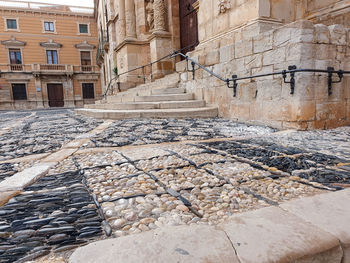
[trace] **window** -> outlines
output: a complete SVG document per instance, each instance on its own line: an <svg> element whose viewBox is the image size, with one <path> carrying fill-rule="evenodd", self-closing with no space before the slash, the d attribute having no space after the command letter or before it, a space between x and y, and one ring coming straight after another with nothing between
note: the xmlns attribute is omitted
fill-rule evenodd
<svg viewBox="0 0 350 263"><path fill-rule="evenodd" d="M46 51L47 59L47 64L58 64L58 55L57 50L48 50Z"/></svg>
<svg viewBox="0 0 350 263"><path fill-rule="evenodd" d="M12 88L13 100L27 100L26 87L26 85L24 84L12 84Z"/></svg>
<svg viewBox="0 0 350 263"><path fill-rule="evenodd" d="M17 20L15 19L6 19L7 29L12 29L17 30Z"/></svg>
<svg viewBox="0 0 350 263"><path fill-rule="evenodd" d="M10 64L22 64L21 51L20 49L9 49Z"/></svg>
<svg viewBox="0 0 350 263"><path fill-rule="evenodd" d="M82 89L83 95L83 99L93 99L95 98L94 93L94 84L92 83L82 83Z"/></svg>
<svg viewBox="0 0 350 263"><path fill-rule="evenodd" d="M44 22L44 30L47 32L55 32L54 22Z"/></svg>
<svg viewBox="0 0 350 263"><path fill-rule="evenodd" d="M91 63L91 52L89 51L81 51L80 53L81 57L81 61L82 71L90 71L92 70Z"/></svg>
<svg viewBox="0 0 350 263"><path fill-rule="evenodd" d="M79 24L79 33L84 34L88 34L89 32L88 28L88 24Z"/></svg>

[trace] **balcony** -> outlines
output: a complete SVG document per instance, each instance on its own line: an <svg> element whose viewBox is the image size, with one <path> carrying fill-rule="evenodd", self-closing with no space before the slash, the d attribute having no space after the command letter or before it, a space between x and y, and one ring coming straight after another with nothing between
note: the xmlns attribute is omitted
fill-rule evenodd
<svg viewBox="0 0 350 263"><path fill-rule="evenodd" d="M90 65L80 65L60 64L0 64L0 73L31 73L52 74L56 74L77 73L99 73L99 69L98 66Z"/></svg>
<svg viewBox="0 0 350 263"><path fill-rule="evenodd" d="M33 65L23 64L0 64L0 72L32 72L33 70Z"/></svg>

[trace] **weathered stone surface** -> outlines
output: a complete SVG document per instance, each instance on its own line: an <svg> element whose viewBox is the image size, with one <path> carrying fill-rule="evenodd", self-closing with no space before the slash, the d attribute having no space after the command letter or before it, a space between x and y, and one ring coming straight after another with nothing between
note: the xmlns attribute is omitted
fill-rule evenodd
<svg viewBox="0 0 350 263"><path fill-rule="evenodd" d="M337 24L336 24L328 27L330 32L330 40L331 44L342 45L346 45L346 31L343 25Z"/></svg>
<svg viewBox="0 0 350 263"><path fill-rule="evenodd" d="M296 216L276 207L271 207L234 216L226 223L223 224L219 227L226 232L236 250L240 262L258 262L262 263L266 262L308 262L312 261L317 262L340 262L342 257L342 250L336 237L323 230L316 227L311 224L301 220Z"/></svg>
<svg viewBox="0 0 350 263"><path fill-rule="evenodd" d="M158 229L153 232L148 232L137 235L130 236L96 242L76 250L69 259L69 263L83 263L96 262L97 259L104 262L121 262L125 263L132 262L139 262L141 258L143 262L223 262L232 263L239 262L237 258L230 242L224 232L213 229L215 228L204 226L181 226L179 227L169 227L162 229Z"/></svg>
<svg viewBox="0 0 350 263"><path fill-rule="evenodd" d="M325 44L329 44L330 42L330 33L329 29L326 25L320 24L316 24L315 27L315 33L316 37L315 39L316 43Z"/></svg>
<svg viewBox="0 0 350 263"><path fill-rule="evenodd" d="M350 229L349 225L350 219L350 208L349 204L350 196L350 190L344 190L339 192L328 194L320 195L313 197L292 201L281 205L281 208L316 226L321 229L330 233L339 239L343 248L344 254L344 258L342 262L350 262Z"/></svg>
<svg viewBox="0 0 350 263"><path fill-rule="evenodd" d="M10 177L5 179L4 181L0 182L0 191L11 191L20 190L24 188L26 186L32 183L46 173L49 169L50 168L56 164L57 163L51 162L47 162L49 163L42 164L38 164L21 172L14 175Z"/></svg>

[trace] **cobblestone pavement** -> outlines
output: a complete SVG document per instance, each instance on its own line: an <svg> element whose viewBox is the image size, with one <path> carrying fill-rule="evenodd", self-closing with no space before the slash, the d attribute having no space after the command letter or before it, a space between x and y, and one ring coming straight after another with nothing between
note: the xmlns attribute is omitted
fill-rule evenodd
<svg viewBox="0 0 350 263"><path fill-rule="evenodd" d="M14 126L1 135L0 181L41 161L37 154L57 151L61 146L76 138L88 138L77 152L50 169L47 175L25 189L0 209L0 262L7 262L31 260L53 252L61 262L65 252L97 239L134 234L167 225L198 224L214 225L224 221L233 214L262 207L278 205L284 201L331 191L336 191L350 186L350 128L346 127L328 131L299 132L295 131L278 132L267 127L250 126L221 119L187 120L135 120L115 121L105 130L94 136L86 136L87 132L97 127L101 122L75 115L69 110L54 110L56 111L14 112L0 113L2 127Z"/></svg>

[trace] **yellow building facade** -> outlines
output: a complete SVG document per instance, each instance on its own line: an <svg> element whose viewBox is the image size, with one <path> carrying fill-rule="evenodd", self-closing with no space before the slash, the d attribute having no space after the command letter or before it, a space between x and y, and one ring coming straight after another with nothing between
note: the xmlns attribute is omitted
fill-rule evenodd
<svg viewBox="0 0 350 263"><path fill-rule="evenodd" d="M30 109L56 107L80 107L87 103L92 103L101 97L101 87L98 68L96 64L97 40L97 28L92 9L75 6L67 6L29 2L13 1L0 1L0 10L1 14L0 25L0 109Z"/></svg>

